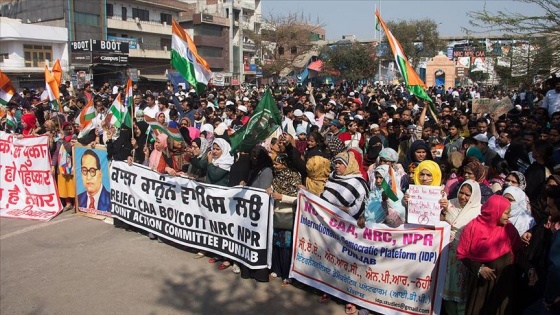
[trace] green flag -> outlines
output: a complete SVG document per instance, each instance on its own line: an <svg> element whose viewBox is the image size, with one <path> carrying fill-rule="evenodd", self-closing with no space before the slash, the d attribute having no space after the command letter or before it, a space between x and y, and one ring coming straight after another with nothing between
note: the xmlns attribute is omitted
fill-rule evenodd
<svg viewBox="0 0 560 315"><path fill-rule="evenodd" d="M247 124L233 134L230 138L232 155L239 151L249 151L252 147L268 138L281 124L281 115L269 89L267 89L263 97L260 101Z"/></svg>

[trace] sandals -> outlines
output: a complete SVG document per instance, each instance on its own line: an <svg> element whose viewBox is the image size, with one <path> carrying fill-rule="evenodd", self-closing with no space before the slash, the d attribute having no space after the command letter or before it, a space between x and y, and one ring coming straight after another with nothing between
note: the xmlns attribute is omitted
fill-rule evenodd
<svg viewBox="0 0 560 315"><path fill-rule="evenodd" d="M275 272L271 272L269 275L269 280L272 280L278 277L276 273Z"/></svg>
<svg viewBox="0 0 560 315"><path fill-rule="evenodd" d="M231 268L231 264L227 261L224 261L223 263L218 266L219 271L220 270L224 270L229 268L230 266Z"/></svg>
<svg viewBox="0 0 560 315"><path fill-rule="evenodd" d="M350 315L351 314L355 314L357 313L357 309L355 305L351 304L347 304L345 308L345 313Z"/></svg>
<svg viewBox="0 0 560 315"><path fill-rule="evenodd" d="M324 304L328 303L330 300L330 296L327 294L323 294L318 300L319 303Z"/></svg>
<svg viewBox="0 0 560 315"><path fill-rule="evenodd" d="M282 285L282 287L286 287L290 285L291 285L292 281L291 279L283 279L281 287Z"/></svg>
<svg viewBox="0 0 560 315"><path fill-rule="evenodd" d="M210 258L208 262L211 263L215 263L221 261L221 258L219 257L212 257L214 258Z"/></svg>
<svg viewBox="0 0 560 315"><path fill-rule="evenodd" d="M204 257L206 255L202 252L199 252L194 255L194 259L199 259Z"/></svg>

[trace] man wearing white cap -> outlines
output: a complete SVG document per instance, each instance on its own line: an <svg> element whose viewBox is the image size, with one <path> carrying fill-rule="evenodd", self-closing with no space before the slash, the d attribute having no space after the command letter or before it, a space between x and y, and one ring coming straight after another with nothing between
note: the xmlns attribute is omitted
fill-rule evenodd
<svg viewBox="0 0 560 315"><path fill-rule="evenodd" d="M236 111L236 121L238 121L244 126L249 120L249 116L247 115L248 111L247 107L244 105L238 105Z"/></svg>
<svg viewBox="0 0 560 315"><path fill-rule="evenodd" d="M309 126L309 123L304 120L303 121L304 114L302 110L298 109L294 110L294 115L293 126L294 130L298 130L297 129L300 124L304 129L304 130L308 130Z"/></svg>
<svg viewBox="0 0 560 315"><path fill-rule="evenodd" d="M494 159L498 154L497 152L489 148L488 141L489 143L488 137L484 134L478 134L473 137L477 142L477 143L476 147L480 150L483 155L484 159L484 164L488 166L492 165L493 158Z"/></svg>

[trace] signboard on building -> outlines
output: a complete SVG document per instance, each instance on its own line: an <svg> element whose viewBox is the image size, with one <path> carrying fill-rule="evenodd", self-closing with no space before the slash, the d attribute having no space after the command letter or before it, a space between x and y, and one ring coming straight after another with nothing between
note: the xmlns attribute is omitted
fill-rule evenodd
<svg viewBox="0 0 560 315"><path fill-rule="evenodd" d="M70 59L71 63L76 64L89 64L93 61L92 60L91 52L72 52L71 55Z"/></svg>
<svg viewBox="0 0 560 315"><path fill-rule="evenodd" d="M128 43L130 49L138 49L138 38L126 38L124 37L110 36L108 34L107 38L108 40L113 41L124 43L124 42Z"/></svg>
<svg viewBox="0 0 560 315"><path fill-rule="evenodd" d="M71 41L70 44L71 52L87 52L91 51L91 40L83 40L81 41Z"/></svg>
<svg viewBox="0 0 560 315"><path fill-rule="evenodd" d="M124 64L128 63L128 56L109 53L93 52L92 55L92 63L97 64Z"/></svg>
<svg viewBox="0 0 560 315"><path fill-rule="evenodd" d="M463 46L461 47L454 47L453 50L453 56L454 58L473 57L485 57L486 52L484 48L481 48L469 46Z"/></svg>
<svg viewBox="0 0 560 315"><path fill-rule="evenodd" d="M123 42L107 40L91 40L91 45L93 53L94 52L100 52L121 53L125 53L125 54L129 53L129 43L127 42Z"/></svg>

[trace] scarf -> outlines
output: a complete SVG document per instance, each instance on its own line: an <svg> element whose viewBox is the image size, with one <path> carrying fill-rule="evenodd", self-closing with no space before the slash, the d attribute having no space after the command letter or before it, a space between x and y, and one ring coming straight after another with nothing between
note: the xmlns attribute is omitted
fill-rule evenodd
<svg viewBox="0 0 560 315"><path fill-rule="evenodd" d="M510 205L509 201L504 197L497 195L493 195L482 206L480 215L466 225L461 236L457 250L457 257L459 260L466 259L480 263L484 263L492 261L508 253L513 253L514 247L520 246L520 240L517 230L509 222L505 225L500 225L499 220L502 215Z"/></svg>
<svg viewBox="0 0 560 315"><path fill-rule="evenodd" d="M160 160L162 156L162 151L164 151L167 147L167 141L168 137L165 133L161 133L156 137L159 141L162 150L158 150L154 149L150 155L149 160L149 167L153 169L158 167Z"/></svg>
<svg viewBox="0 0 560 315"><path fill-rule="evenodd" d="M450 201L451 207L448 207L448 210L445 216L445 221L451 225L451 240L455 240L458 241L462 232L464 227L481 213L481 192L479 183L472 180L465 180L459 188L459 192L465 185L471 186L471 195L465 206L461 207L458 198L451 199Z"/></svg>
<svg viewBox="0 0 560 315"><path fill-rule="evenodd" d="M483 183L486 177L486 169L477 159L476 161L472 161L468 163L463 167L468 167L473 173L477 182L479 183Z"/></svg>
<svg viewBox="0 0 560 315"><path fill-rule="evenodd" d="M30 113L28 113L23 115L22 114L21 120L26 123L26 129L25 127L22 131L23 135L28 135L35 127L37 120L35 115Z"/></svg>
<svg viewBox="0 0 560 315"><path fill-rule="evenodd" d="M193 140L193 142L195 142L197 144L200 149L200 153L196 157L201 159L205 157L207 155L208 151L208 142L207 140L203 138L198 137Z"/></svg>
<svg viewBox="0 0 560 315"><path fill-rule="evenodd" d="M422 149L425 150L426 154L424 160L433 160L433 158L430 149L426 143L422 140L415 140L410 146L410 148L407 154L407 157L404 162L403 166L406 170L410 164L410 163L417 162L419 163L423 161L418 161L415 155L415 152Z"/></svg>
<svg viewBox="0 0 560 315"><path fill-rule="evenodd" d="M524 191L526 187L526 179L523 173L517 171L513 171L509 173L508 176L510 175L514 176L517 180L519 184L519 188L520 188Z"/></svg>
<svg viewBox="0 0 560 315"><path fill-rule="evenodd" d="M441 171L438 164L436 162L429 160L425 160L420 163L415 169L414 178L414 184L417 185L421 185L420 177L420 173L422 170L426 170L430 172L432 175L433 180L432 181L431 186L440 186L441 184L441 180L442 176Z"/></svg>
<svg viewBox="0 0 560 315"><path fill-rule="evenodd" d="M215 144L219 146L222 151L221 155L217 159L213 160L212 164L219 168L224 169L222 170L230 171L231 167L234 162L234 157L230 154L231 148L230 144L225 140L221 138L218 138L214 139L213 144Z"/></svg>
<svg viewBox="0 0 560 315"><path fill-rule="evenodd" d="M301 184L301 175L296 171L289 168L282 169L275 169L273 178L272 183L272 187L274 187L274 191L284 195L293 197L297 196L298 189L298 185Z"/></svg>
<svg viewBox="0 0 560 315"><path fill-rule="evenodd" d="M509 221L513 224L518 231L520 236L524 233L530 229L536 224L534 219L531 215L530 211L527 210L528 201L526 196L523 190L520 187L510 186L504 190L503 195L509 194L513 197L515 201L511 203L511 210L510 217Z"/></svg>

